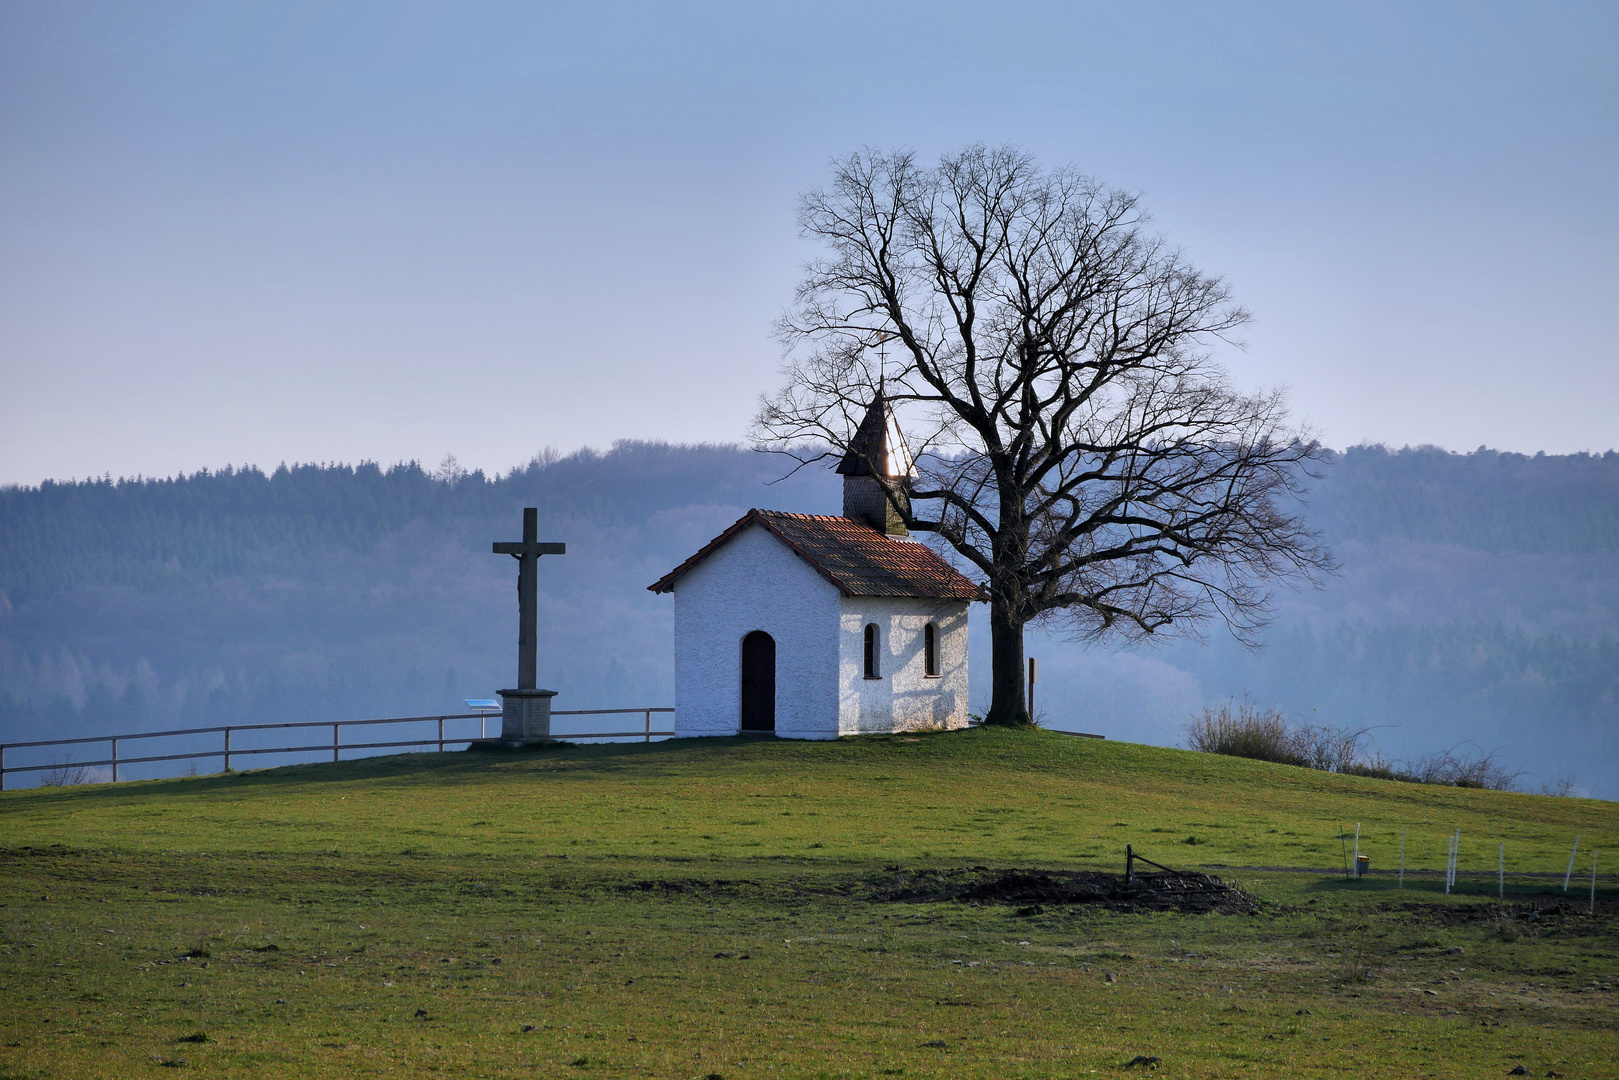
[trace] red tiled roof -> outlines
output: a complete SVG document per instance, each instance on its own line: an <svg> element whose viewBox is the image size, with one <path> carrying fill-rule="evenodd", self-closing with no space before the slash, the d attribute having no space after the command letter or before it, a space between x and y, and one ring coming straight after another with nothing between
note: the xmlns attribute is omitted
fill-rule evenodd
<svg viewBox="0 0 1619 1080"><path fill-rule="evenodd" d="M681 577L749 525L758 523L848 596L893 596L972 600L980 598L981 588L958 572L923 543L891 539L863 521L835 516L804 515L753 509L668 574L647 588L657 593L670 592Z"/></svg>

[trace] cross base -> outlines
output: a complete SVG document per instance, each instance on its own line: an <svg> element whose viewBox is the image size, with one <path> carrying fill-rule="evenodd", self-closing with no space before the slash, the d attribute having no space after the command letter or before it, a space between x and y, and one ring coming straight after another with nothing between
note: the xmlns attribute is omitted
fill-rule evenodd
<svg viewBox="0 0 1619 1080"><path fill-rule="evenodd" d="M552 741L550 734L551 700L556 695L556 691L541 689L504 689L497 692L502 700L502 730L499 739L484 741L508 747L548 743Z"/></svg>

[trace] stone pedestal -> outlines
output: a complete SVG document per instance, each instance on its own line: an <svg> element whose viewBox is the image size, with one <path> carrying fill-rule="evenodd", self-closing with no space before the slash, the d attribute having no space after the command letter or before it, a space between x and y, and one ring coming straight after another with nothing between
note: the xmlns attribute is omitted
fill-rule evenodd
<svg viewBox="0 0 1619 1080"><path fill-rule="evenodd" d="M505 689L498 691L503 706L500 742L509 746L550 741L551 701L557 692L543 689Z"/></svg>

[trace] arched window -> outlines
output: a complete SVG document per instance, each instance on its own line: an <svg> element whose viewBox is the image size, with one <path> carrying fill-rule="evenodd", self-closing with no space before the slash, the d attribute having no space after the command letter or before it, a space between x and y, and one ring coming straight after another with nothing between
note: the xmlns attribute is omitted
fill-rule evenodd
<svg viewBox="0 0 1619 1080"><path fill-rule="evenodd" d="M864 672L867 679L880 679L879 652L879 632L876 624L871 623L866 625L864 632Z"/></svg>
<svg viewBox="0 0 1619 1080"><path fill-rule="evenodd" d="M939 668L937 634L937 628L935 624L929 622L924 629L924 663L925 675L929 677L938 677L940 673Z"/></svg>

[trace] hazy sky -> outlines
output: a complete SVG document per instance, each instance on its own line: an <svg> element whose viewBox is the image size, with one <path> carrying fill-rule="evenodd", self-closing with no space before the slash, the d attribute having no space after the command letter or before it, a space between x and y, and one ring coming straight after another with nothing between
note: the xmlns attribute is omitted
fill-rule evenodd
<svg viewBox="0 0 1619 1080"><path fill-rule="evenodd" d="M913 147L927 157L972 141L1015 142L1048 164L1071 162L1113 184L1142 191L1159 227L1202 268L1225 275L1257 318L1228 362L1240 383L1290 385L1296 410L1337 447L1367 441L1561 452L1619 447L1619 347L1606 323L1619 311L1619 3L931 4L153 3L0 2L0 483L288 461L441 460L503 470L538 451L629 439L738 440L781 361L769 331L812 249L795 236L796 194L826 179L828 159L864 145Z"/></svg>

